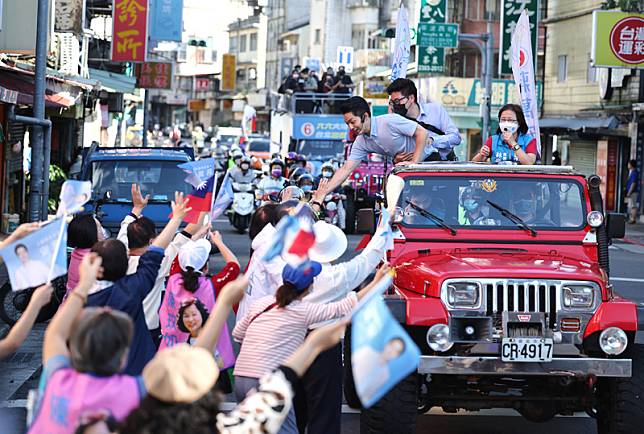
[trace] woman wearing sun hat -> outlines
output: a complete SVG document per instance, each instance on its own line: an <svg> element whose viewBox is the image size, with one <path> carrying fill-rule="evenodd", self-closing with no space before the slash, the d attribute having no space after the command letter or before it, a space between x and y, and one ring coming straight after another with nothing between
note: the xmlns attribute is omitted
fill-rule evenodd
<svg viewBox="0 0 644 434"><path fill-rule="evenodd" d="M293 267L287 264L282 271L283 284L279 288L274 296L264 297L253 303L248 313L236 326L233 331L233 337L242 343L234 372L235 376L235 393L239 402L251 390L257 387L262 376L275 369L291 355L304 340L307 331L310 326L319 322L343 317L347 315L362 297L369 292L384 274L379 273L372 283L357 293L351 292L340 301L324 304L316 304L301 300L306 296L315 277L320 274L322 267L318 262L310 261L307 266ZM291 411L279 433L298 433L294 411Z"/></svg>

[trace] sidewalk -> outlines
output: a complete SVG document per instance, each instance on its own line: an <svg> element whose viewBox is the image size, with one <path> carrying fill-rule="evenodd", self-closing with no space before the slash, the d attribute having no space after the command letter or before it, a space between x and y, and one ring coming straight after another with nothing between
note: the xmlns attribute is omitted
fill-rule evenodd
<svg viewBox="0 0 644 434"><path fill-rule="evenodd" d="M622 240L628 243L637 245L644 246L644 223L640 221L639 223L633 224L626 224L626 233L624 239Z"/></svg>

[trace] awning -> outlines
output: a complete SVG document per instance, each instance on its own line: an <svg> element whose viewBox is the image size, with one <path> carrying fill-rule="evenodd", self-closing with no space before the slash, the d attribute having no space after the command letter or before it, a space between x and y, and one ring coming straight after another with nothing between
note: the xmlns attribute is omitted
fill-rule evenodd
<svg viewBox="0 0 644 434"><path fill-rule="evenodd" d="M539 120L539 125L540 129L555 129L574 130L599 129L613 129L618 127L620 123L619 119L615 116L609 116L611 117L599 118L559 117L547 117Z"/></svg>
<svg viewBox="0 0 644 434"><path fill-rule="evenodd" d="M33 106L34 78L30 75L17 73L6 71L0 72L0 86L9 90L17 92L16 104ZM48 108L67 108L76 104L78 93L74 92L70 85L68 90L58 89L62 86L57 85L55 90L48 84L45 93L45 106Z"/></svg>
<svg viewBox="0 0 644 434"><path fill-rule="evenodd" d="M136 78L108 71L93 69L89 69L90 79L96 80L100 82L101 88L111 93L116 93L133 94L136 86Z"/></svg>

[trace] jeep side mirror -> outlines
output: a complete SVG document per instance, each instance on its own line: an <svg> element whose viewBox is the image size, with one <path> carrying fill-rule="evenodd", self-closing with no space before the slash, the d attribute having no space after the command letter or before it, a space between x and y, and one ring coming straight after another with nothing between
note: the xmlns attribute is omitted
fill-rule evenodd
<svg viewBox="0 0 644 434"><path fill-rule="evenodd" d="M611 239L615 238L619 239L624 238L625 234L625 229L626 215L619 213L607 213L606 218L606 225L608 238Z"/></svg>
<svg viewBox="0 0 644 434"><path fill-rule="evenodd" d="M374 209L365 208L357 210L357 219L356 232L366 234L366 233L371 234L375 233L376 224L376 220L375 213Z"/></svg>

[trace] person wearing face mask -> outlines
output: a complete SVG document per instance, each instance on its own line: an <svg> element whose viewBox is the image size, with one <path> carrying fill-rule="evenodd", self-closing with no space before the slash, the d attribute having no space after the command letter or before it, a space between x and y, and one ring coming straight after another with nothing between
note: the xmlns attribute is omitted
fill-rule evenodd
<svg viewBox="0 0 644 434"><path fill-rule="evenodd" d="M528 127L522 110L520 106L515 104L508 104L499 109L499 126L494 136L490 136L479 152L473 157L472 161L479 162L483 162L489 159L492 163L532 165L536 163L538 152L536 139L531 136L528 132Z"/></svg>
<svg viewBox="0 0 644 434"><path fill-rule="evenodd" d="M394 113L373 117L371 115L370 106L364 98L358 96L354 96L342 102L341 109L346 124L356 136L347 160L336 172L326 186L326 194L333 191L344 182L353 171L372 153L387 157L391 162L399 153L411 153L409 160L400 162L397 164L413 164L424 160L427 155L427 150L433 150L432 144L433 140L428 134L427 130L413 121Z"/></svg>
<svg viewBox="0 0 644 434"><path fill-rule="evenodd" d="M538 216L538 194L534 184L518 183L518 185L512 184L512 198L510 202L510 211L523 220L527 224L533 226L553 226L554 224L550 219L543 216Z"/></svg>
<svg viewBox="0 0 644 434"><path fill-rule="evenodd" d="M484 205L485 201L480 190L476 189L473 187L467 187L462 192L459 199L460 206L459 211L459 224L464 225L480 225L485 223L489 215L489 207Z"/></svg>
<svg viewBox="0 0 644 434"><path fill-rule="evenodd" d="M238 183L253 183L255 179L255 175L251 168L251 160L249 156L244 155L237 161L237 165L230 169L230 176L233 182Z"/></svg>
<svg viewBox="0 0 644 434"><path fill-rule="evenodd" d="M309 199L314 188L314 179L312 175L308 173L300 175L297 181L297 185L304 193L306 198Z"/></svg>
<svg viewBox="0 0 644 434"><path fill-rule="evenodd" d="M281 160L276 158L271 161L270 166L270 173L261 179L257 186L257 196L263 200L268 200L268 196L271 194L277 194L287 185L287 179L283 177L284 168L284 164Z"/></svg>
<svg viewBox="0 0 644 434"><path fill-rule="evenodd" d="M397 78L388 87L386 92L390 95L389 106L389 112L398 114L409 119L415 120L425 128L432 133L433 149L429 149L426 161L455 161L456 159L453 149L461 143L461 137L458 129L454 124L447 112L439 103L419 103L418 98L418 92L415 84L412 80L405 78ZM400 153L393 162L403 161L411 157L410 153Z"/></svg>

